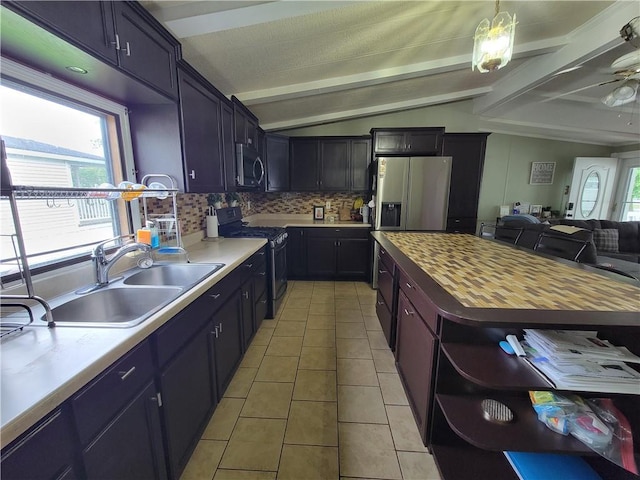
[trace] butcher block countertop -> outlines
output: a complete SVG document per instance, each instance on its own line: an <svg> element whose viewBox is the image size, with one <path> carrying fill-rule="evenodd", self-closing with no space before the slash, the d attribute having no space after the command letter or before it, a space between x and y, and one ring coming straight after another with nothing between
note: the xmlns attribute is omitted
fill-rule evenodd
<svg viewBox="0 0 640 480"><path fill-rule="evenodd" d="M640 287L633 284L614 280L587 266L542 255L471 235L459 234L396 232L373 232L373 236L391 255L398 264L412 279L422 283L421 288L434 301L441 312L449 313L463 321L514 322L551 325L572 323L589 325L608 324L631 326L640 326Z"/></svg>

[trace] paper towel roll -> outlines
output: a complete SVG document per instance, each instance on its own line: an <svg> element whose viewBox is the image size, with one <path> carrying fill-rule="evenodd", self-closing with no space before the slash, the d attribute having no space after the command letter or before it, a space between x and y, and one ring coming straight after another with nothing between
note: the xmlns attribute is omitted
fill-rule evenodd
<svg viewBox="0 0 640 480"><path fill-rule="evenodd" d="M212 238L218 237L218 220L217 216L207 216L206 221L207 237Z"/></svg>

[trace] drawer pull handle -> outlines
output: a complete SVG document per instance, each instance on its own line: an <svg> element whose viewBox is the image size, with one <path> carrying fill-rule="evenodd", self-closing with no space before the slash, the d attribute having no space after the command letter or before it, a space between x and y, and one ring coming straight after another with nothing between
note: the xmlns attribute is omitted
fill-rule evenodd
<svg viewBox="0 0 640 480"><path fill-rule="evenodd" d="M260 303L266 304L267 302L266 298L264 301L263 299Z"/></svg>
<svg viewBox="0 0 640 480"><path fill-rule="evenodd" d="M214 299L218 299L219 298L221 294L210 294L209 296Z"/></svg>
<svg viewBox="0 0 640 480"><path fill-rule="evenodd" d="M251 263L247 264L245 264L245 267L248 268L252 268L253 264Z"/></svg>
<svg viewBox="0 0 640 480"><path fill-rule="evenodd" d="M384 270L379 269L379 274L381 274L388 273L386 272L388 271Z"/></svg>
<svg viewBox="0 0 640 480"><path fill-rule="evenodd" d="M258 252L258 255L263 256L265 255L265 252Z"/></svg>
<svg viewBox="0 0 640 480"><path fill-rule="evenodd" d="M215 331L211 332L215 337L216 338L218 338L219 334L218 330L218 326L215 326L214 330Z"/></svg>
<svg viewBox="0 0 640 480"><path fill-rule="evenodd" d="M405 315L409 316L414 315L415 312L412 311L408 311L405 307L404 311Z"/></svg>
<svg viewBox="0 0 640 480"><path fill-rule="evenodd" d="M242 296L246 299L250 298L249 297L249 293L250 292L246 291L242 293Z"/></svg>
<svg viewBox="0 0 640 480"><path fill-rule="evenodd" d="M410 289L413 289L414 288L410 283L406 282L406 286Z"/></svg>
<svg viewBox="0 0 640 480"><path fill-rule="evenodd" d="M119 371L118 374L119 374L122 381L126 380L126 378L133 374L136 369L136 367L134 366L129 369L129 370L125 372L123 371Z"/></svg>
<svg viewBox="0 0 640 480"><path fill-rule="evenodd" d="M266 274L266 272L258 272L258 275L263 276L267 275Z"/></svg>
<svg viewBox="0 0 640 480"><path fill-rule="evenodd" d="M218 325L219 331L219 333L222 333L223 329L223 325L222 322Z"/></svg>
<svg viewBox="0 0 640 480"><path fill-rule="evenodd" d="M377 304L380 305L385 305L385 302L383 301L378 301Z"/></svg>

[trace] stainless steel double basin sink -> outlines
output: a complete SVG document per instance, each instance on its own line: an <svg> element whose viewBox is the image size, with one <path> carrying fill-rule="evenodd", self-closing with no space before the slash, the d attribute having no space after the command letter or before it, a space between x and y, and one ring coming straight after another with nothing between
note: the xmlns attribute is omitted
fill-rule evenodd
<svg viewBox="0 0 640 480"><path fill-rule="evenodd" d="M222 268L225 264L169 264L155 265L147 269L134 269L124 273L124 279L113 282L106 286L83 295L69 294L51 302L53 319L57 326L81 326L127 328L138 325L178 297L187 290ZM47 321L43 316L41 320Z"/></svg>

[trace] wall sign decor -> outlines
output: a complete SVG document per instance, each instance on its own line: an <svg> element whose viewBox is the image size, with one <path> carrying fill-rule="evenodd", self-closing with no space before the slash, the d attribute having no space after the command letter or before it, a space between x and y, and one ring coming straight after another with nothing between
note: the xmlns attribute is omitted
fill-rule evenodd
<svg viewBox="0 0 640 480"><path fill-rule="evenodd" d="M556 162L532 162L529 184L544 185L549 185L553 184Z"/></svg>
<svg viewBox="0 0 640 480"><path fill-rule="evenodd" d="M314 220L324 220L324 206L314 206L313 211L313 216Z"/></svg>

